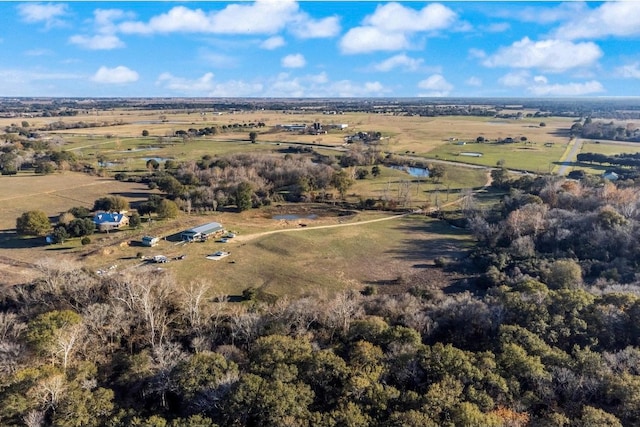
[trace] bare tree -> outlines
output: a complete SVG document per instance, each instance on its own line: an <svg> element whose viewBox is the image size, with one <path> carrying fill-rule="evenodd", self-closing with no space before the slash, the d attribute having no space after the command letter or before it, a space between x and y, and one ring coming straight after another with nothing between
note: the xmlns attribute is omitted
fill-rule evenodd
<svg viewBox="0 0 640 427"><path fill-rule="evenodd" d="M136 274L126 273L117 278L114 282L113 296L114 302L122 304L124 308L130 312L144 331L144 341L153 348L167 340L168 327L172 319L169 308L171 294L176 285L169 274L151 274L151 270Z"/></svg>
<svg viewBox="0 0 640 427"><path fill-rule="evenodd" d="M23 422L24 422L26 427L41 427L45 426L45 411L33 410L27 413L23 418Z"/></svg>
<svg viewBox="0 0 640 427"><path fill-rule="evenodd" d="M324 320L333 331L337 331L344 335L348 332L350 326L352 321L360 317L363 313L361 305L361 295L356 291L352 290L338 293L333 300L329 301Z"/></svg>
<svg viewBox="0 0 640 427"><path fill-rule="evenodd" d="M181 295L180 302L183 314L189 326L195 333L201 333L205 322L205 313L203 313L203 306L207 293L211 290L211 285L209 282L201 281L191 282L185 287L181 289Z"/></svg>
<svg viewBox="0 0 640 427"><path fill-rule="evenodd" d="M64 328L56 329L54 339L53 350L56 355L62 359L63 370L66 372L70 359L77 348L80 340L85 332L84 326L81 322Z"/></svg>
<svg viewBox="0 0 640 427"><path fill-rule="evenodd" d="M45 412L50 411L56 411L57 408L65 395L67 390L67 386L65 378L63 374L58 374L43 379L31 389L28 393L38 404Z"/></svg>

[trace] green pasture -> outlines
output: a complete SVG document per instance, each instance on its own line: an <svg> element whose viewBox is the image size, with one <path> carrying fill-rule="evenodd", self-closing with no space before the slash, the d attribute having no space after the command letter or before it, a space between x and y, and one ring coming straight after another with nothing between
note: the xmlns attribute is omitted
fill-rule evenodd
<svg viewBox="0 0 640 427"><path fill-rule="evenodd" d="M474 169L462 166L452 165L445 165L445 176L438 181L428 178L412 177L407 172L380 165L381 173L376 179L370 174L364 179L354 181L354 185L349 189L348 194L352 194L362 198L386 199L397 199L405 192L409 193L409 206L414 207L422 206L426 203L434 205L438 196L440 204L452 201L459 197L461 192L467 189L477 189L485 185L487 181L487 171L483 169Z"/></svg>
<svg viewBox="0 0 640 427"><path fill-rule="evenodd" d="M580 139L582 146L580 152L583 153L594 153L608 155L613 155L627 153L636 153L640 152L640 143L634 143L615 141L599 141L597 144L594 140Z"/></svg>
<svg viewBox="0 0 640 427"><path fill-rule="evenodd" d="M580 139L581 144L580 153L594 153L608 155L614 155L626 153L636 153L640 152L640 143L635 143L615 141L599 141L584 139ZM571 165L568 171L575 170L582 170L589 174L597 175L601 175L607 170L611 168L607 164L599 165L601 164L580 163L576 161L571 164Z"/></svg>
<svg viewBox="0 0 640 427"><path fill-rule="evenodd" d="M415 266L431 262L435 256L457 256L471 244L470 237L462 231L451 228L447 224L421 216L413 216L400 219L337 228L300 230L269 235L245 242L230 242L225 244L213 242L193 243L173 250L182 251L188 255L184 260L171 262L165 266L167 270L173 271L182 283L199 280L211 281L217 294L238 295L247 287L255 287L268 294L297 296L318 293L332 293L348 288L359 288L360 284L395 280L420 268ZM207 260L205 256L219 250L230 251L230 256L219 261ZM368 216L357 215L364 221Z"/></svg>
<svg viewBox="0 0 640 427"><path fill-rule="evenodd" d="M507 143L472 143L464 145L458 145L454 143L448 143L436 148L428 153L429 157L465 163L482 165L491 167L495 166L499 161L503 161L506 168L525 170L538 173L548 173L562 157L569 143L554 143L548 146L540 142L526 143L520 142L505 144ZM466 156L460 153L466 152L481 153L481 157Z"/></svg>
<svg viewBox="0 0 640 427"><path fill-rule="evenodd" d="M260 143L253 144L249 141L241 138L236 139L210 138L195 138L185 141L180 138L163 138L161 142L156 138L147 137L123 138L115 138L97 137L89 139L82 136L66 137L67 142L64 149L75 153L80 160L94 163L97 167L99 160L107 163L106 169L114 171L136 171L145 169L147 160L151 158L156 159L162 164L167 158L179 161L198 160L205 155L220 156L237 153L264 152L276 150L277 145Z"/></svg>

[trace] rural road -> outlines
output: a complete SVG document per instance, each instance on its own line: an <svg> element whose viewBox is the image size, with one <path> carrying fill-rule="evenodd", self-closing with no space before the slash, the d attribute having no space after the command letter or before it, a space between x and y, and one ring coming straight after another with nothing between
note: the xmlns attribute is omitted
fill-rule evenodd
<svg viewBox="0 0 640 427"><path fill-rule="evenodd" d="M561 159L561 165L556 173L559 175L564 177L566 170L576 158L578 152L582 146L582 144L579 138L574 138L568 143L573 145L571 146L565 158Z"/></svg>
<svg viewBox="0 0 640 427"><path fill-rule="evenodd" d="M294 232L342 227L354 226L390 220L404 217L421 211L416 211L412 211L405 213L386 217L363 221L346 223L335 224L318 226L306 227L292 228L273 230L257 233L245 235L237 235L232 241L244 242L268 235L286 232Z"/></svg>

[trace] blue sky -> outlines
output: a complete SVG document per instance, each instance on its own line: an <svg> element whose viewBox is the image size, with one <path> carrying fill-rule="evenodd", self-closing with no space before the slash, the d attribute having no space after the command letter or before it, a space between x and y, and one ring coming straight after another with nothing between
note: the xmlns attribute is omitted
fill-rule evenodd
<svg viewBox="0 0 640 427"><path fill-rule="evenodd" d="M0 96L117 97L519 97L640 96L640 1L608 2L372 2L262 0L254 2L176 2L164 1L128 2L0 2L0 50Z"/></svg>

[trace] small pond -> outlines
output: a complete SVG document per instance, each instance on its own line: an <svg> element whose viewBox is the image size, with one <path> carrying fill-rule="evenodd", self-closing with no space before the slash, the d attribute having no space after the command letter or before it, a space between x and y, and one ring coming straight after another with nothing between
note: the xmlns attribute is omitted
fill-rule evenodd
<svg viewBox="0 0 640 427"><path fill-rule="evenodd" d="M294 220L307 219L314 220L312 219L317 219L318 216L315 214L306 215L290 214L280 214L272 216L272 219L279 220Z"/></svg>
<svg viewBox="0 0 640 427"><path fill-rule="evenodd" d="M394 169L404 171L408 173L410 175L414 177L420 177L425 178L431 176L429 175L429 171L427 168L415 167L392 165L391 168Z"/></svg>

